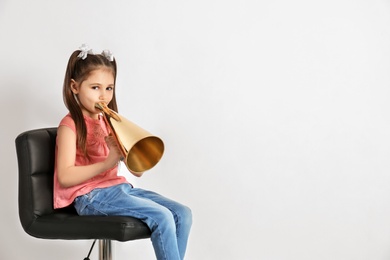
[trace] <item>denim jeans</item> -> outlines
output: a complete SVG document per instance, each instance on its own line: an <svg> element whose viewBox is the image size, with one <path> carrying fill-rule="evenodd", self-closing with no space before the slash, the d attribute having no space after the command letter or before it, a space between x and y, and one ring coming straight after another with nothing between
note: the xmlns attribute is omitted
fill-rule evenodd
<svg viewBox="0 0 390 260"><path fill-rule="evenodd" d="M107 215L130 216L142 220L148 226L151 231L151 239L157 259L166 260L179 260L184 258L185 253L190 230L192 222L192 217L191 210L187 207L172 200L166 198L154 192L132 187L131 184L121 184L106 188L98 188L93 190L89 193L78 197L74 200L74 205L79 215Z"/></svg>

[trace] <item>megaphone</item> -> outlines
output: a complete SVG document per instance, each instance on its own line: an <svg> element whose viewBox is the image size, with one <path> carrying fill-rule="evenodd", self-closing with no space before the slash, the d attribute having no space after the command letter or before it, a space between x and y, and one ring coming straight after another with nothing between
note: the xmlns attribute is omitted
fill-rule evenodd
<svg viewBox="0 0 390 260"><path fill-rule="evenodd" d="M160 160L164 151L164 142L158 137L153 135L109 108L104 102L100 102L95 105L95 107L101 110L103 115L104 120L108 128L114 137L121 152L124 159L123 160L128 170L135 176L140 177L146 171L154 167Z"/></svg>

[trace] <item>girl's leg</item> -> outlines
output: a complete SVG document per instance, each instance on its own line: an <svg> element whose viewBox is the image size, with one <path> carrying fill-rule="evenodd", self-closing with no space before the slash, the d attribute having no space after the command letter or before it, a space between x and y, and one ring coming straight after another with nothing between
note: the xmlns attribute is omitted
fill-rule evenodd
<svg viewBox="0 0 390 260"><path fill-rule="evenodd" d="M151 200L166 208L170 210L174 218L176 229L177 243L181 259L184 259L185 254L190 230L192 223L192 215L191 211L188 207L170 199L164 197L157 193L150 191L137 188L133 188L132 194L136 196Z"/></svg>
<svg viewBox="0 0 390 260"><path fill-rule="evenodd" d="M183 259L189 231L180 231L177 233L178 230L183 230L182 225L178 225L177 221L182 218L180 213L173 213L169 208L151 200L146 196L142 196L143 193L150 194L139 189L134 189L128 184L124 184L102 189L96 189L85 195L78 197L75 201L75 207L80 215L114 215L131 216L140 219L146 223L152 232L151 238L157 259L167 259L172 260L179 259ZM159 196L155 195L156 200ZM180 238L180 243L177 239Z"/></svg>

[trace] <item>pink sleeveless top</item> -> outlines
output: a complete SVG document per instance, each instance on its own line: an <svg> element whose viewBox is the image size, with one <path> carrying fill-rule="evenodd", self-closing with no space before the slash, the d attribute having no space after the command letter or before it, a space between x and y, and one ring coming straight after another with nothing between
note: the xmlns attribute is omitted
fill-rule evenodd
<svg viewBox="0 0 390 260"><path fill-rule="evenodd" d="M61 187L58 181L56 168L55 166L54 179L54 208L60 208L65 207L73 203L74 199L78 196L86 194L96 188L103 188L122 183L128 183L125 177L117 175L118 168L116 165L115 167L92 178L80 184L67 188ZM89 161L84 155L81 149L77 148L75 162L75 166L93 164L104 160L108 155L109 149L104 139L108 134L108 131L101 115L96 121L90 117L84 116L87 128L87 139L86 144L87 152L89 156ZM67 114L62 120L58 126L65 126L70 128L76 133L75 123L70 114ZM57 146L56 148L56 158L57 156Z"/></svg>

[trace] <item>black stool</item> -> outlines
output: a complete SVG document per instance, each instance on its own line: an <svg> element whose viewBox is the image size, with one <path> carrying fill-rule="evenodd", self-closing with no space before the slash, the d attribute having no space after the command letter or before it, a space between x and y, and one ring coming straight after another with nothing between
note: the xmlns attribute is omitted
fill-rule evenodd
<svg viewBox="0 0 390 260"><path fill-rule="evenodd" d="M55 149L57 128L46 128L27 131L19 135L15 141L17 154L19 173L19 217L24 230L30 235L37 238L48 239L62 239L66 240L89 239L99 239L99 260L112 260L111 244L111 240L124 241L149 238L151 233L148 227L144 223L137 219L131 217L111 216L79 216L72 206L61 209L53 209L53 183L54 171Z"/></svg>

